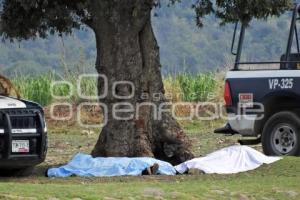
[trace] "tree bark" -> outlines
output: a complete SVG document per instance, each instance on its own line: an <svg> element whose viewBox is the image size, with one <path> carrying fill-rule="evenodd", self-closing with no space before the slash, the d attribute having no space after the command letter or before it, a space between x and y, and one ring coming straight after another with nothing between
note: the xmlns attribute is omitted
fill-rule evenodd
<svg viewBox="0 0 300 200"><path fill-rule="evenodd" d="M98 140L92 152L92 156L97 157L101 156L106 157L121 157L125 156L130 157L153 157L170 162L173 164L178 164L194 157L191 151L191 142L177 123L168 112L162 112L161 118L158 118L159 108L165 108L164 103L166 103L160 65L159 48L151 24L151 18L152 0L124 0L120 1L108 1L104 4L99 1L94 1L94 17L92 26L96 36L97 46L98 51L97 55L96 68L99 74L106 75L108 82L108 95L99 101L108 107L107 125L103 128ZM133 97L129 99L116 98L113 94L113 84L117 81L129 81L135 86L133 92L131 86L127 84L120 84L115 89L115 93L119 96L127 96L134 93ZM124 104L117 107L119 109L131 109L126 113L117 113L117 117L128 118L120 120L113 116L114 108L119 103ZM98 85L99 93L102 94L104 90L104 83L102 78L99 78ZM132 108L125 104L125 103L132 105Z"/></svg>

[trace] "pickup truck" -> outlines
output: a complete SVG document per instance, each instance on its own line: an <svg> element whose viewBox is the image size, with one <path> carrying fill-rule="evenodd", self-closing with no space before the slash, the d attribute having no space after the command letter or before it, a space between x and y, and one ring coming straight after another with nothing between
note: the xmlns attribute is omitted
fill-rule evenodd
<svg viewBox="0 0 300 200"><path fill-rule="evenodd" d="M238 134L245 137L253 137L253 140L241 140L240 143L245 144L255 144L262 143L263 150L266 155L283 155L300 156L300 46L298 36L297 24L300 19L300 5L296 3L290 12L292 16L286 52L284 52L279 62L240 62L245 33L247 26L242 23L237 50L234 52L236 32L239 26L236 24L232 46L232 52L236 57L234 69L231 70L226 74L224 97L226 104L226 110L228 114L228 123L222 128L215 130L215 133L224 134ZM278 65L278 68L274 69L263 68L267 65ZM252 65L260 66L256 69L250 69ZM248 65L248 69L243 70L244 65Z"/></svg>
<svg viewBox="0 0 300 200"><path fill-rule="evenodd" d="M20 99L4 96L0 96L0 172L6 171L6 170L17 174L28 173L28 169L29 169L45 160L47 149L47 130L43 110L41 106L36 103Z"/></svg>

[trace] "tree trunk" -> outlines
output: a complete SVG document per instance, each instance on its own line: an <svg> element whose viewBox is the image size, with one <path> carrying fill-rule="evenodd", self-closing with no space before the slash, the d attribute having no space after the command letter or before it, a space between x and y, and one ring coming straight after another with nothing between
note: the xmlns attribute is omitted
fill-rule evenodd
<svg viewBox="0 0 300 200"><path fill-rule="evenodd" d="M109 1L105 4L98 1L94 1L94 16L93 27L96 37L98 54L97 55L96 68L99 74L106 75L108 82L108 95L99 101L108 107L108 123L102 130L97 143L92 152L92 156L97 157L101 156L106 157L144 157L142 156L153 157L170 162L173 164L177 164L192 158L191 148L191 144L188 138L169 112L160 112L168 106L161 106L166 103L160 65L159 48L152 29L151 18L152 0L125 0L121 1ZM113 84L117 81L130 81L134 86L134 88L128 84L118 84L113 95ZM99 78L98 88L101 95L104 90L104 83L102 78ZM129 99L117 98L116 95L123 97L128 96L133 93L133 97ZM113 109L127 109L127 112L117 112ZM118 117L123 119L116 119L113 113ZM161 117L157 116L161 113Z"/></svg>

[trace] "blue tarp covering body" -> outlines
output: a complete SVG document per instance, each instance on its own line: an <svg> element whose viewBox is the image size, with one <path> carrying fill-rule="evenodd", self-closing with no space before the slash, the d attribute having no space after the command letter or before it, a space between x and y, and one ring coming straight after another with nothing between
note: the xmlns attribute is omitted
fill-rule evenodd
<svg viewBox="0 0 300 200"><path fill-rule="evenodd" d="M77 154L67 165L57 168L49 169L47 173L49 177L68 177L73 175L85 177L101 177L124 176L136 176L141 175L143 170L154 165L156 162L159 166L158 173L162 175L175 175L176 171L174 167L170 164L166 162L151 158L100 158L92 158L92 156L83 154Z"/></svg>

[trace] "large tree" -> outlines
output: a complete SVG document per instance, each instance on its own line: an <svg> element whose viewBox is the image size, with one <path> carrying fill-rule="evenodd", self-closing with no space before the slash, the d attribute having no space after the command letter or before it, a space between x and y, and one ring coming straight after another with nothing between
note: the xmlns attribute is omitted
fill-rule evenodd
<svg viewBox="0 0 300 200"><path fill-rule="evenodd" d="M150 156L169 161L175 164L184 161L193 157L190 141L170 113L163 112L161 119L154 118L155 111L152 106L146 106L147 103L153 103L159 106L166 102L164 95L164 89L161 74L161 68L159 54L159 48L151 24L151 11L162 3L158 0L2 0L1 19L1 33L4 38L20 40L38 37L44 38L51 34L71 33L75 29L87 27L91 28L95 33L97 50L96 68L98 73L105 75L108 79L108 95L98 100L108 106L108 123L103 129L92 153L93 156ZM213 14L220 19L222 23L234 22L240 19L243 23L247 23L253 18L266 18L272 15L278 15L291 6L289 0L205 0L191 1L191 6L195 11L196 24L202 27L202 17L209 14ZM127 121L115 119L112 112L114 104L123 103L118 108L133 110L129 113L119 113L120 117L128 117ZM115 88L115 93L120 96L127 96L134 93L131 99L117 98L113 95L113 84L117 81L129 81L134 84L135 90L131 92L131 86L127 84L119 85ZM104 92L104 84L103 79L99 77L98 86L99 93ZM181 0L169 0L170 5ZM124 103L135 105L131 108ZM141 104L145 105L137 108Z"/></svg>

